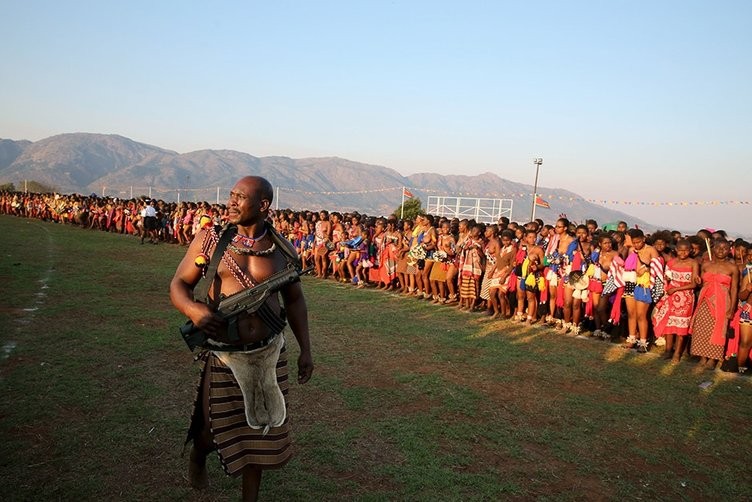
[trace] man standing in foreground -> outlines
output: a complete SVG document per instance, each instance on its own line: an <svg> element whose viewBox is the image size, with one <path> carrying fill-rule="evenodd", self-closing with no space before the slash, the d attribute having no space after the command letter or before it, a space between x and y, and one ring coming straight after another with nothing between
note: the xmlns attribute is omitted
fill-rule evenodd
<svg viewBox="0 0 752 502"><path fill-rule="evenodd" d="M289 422L286 415L287 375L287 358L284 343L285 310L300 350L298 361L298 383L305 384L312 376L313 366L309 339L307 309L300 282L289 283L280 289L283 307L274 291L255 313L242 313L232 328L215 312L220 299L258 285L274 274L290 266L298 257L289 242L278 237L266 219L273 197L273 187L265 178L248 176L238 181L231 191L228 206L230 224L220 231L210 226L203 228L192 241L170 284L170 301L208 338L200 355L203 367L187 441L193 440L189 465L189 480L194 487L201 488L207 485L206 456L216 448L222 465L227 475L242 475L243 500L256 500L263 469L282 467L290 458ZM196 287L205 273L207 284Z"/></svg>

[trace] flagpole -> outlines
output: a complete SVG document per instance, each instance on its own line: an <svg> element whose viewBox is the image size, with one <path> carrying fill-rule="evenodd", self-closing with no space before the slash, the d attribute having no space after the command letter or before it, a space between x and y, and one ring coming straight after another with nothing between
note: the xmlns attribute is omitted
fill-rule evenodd
<svg viewBox="0 0 752 502"><path fill-rule="evenodd" d="M402 186L401 203L401 208L400 219L404 219L404 211L405 191L405 186Z"/></svg>
<svg viewBox="0 0 752 502"><path fill-rule="evenodd" d="M531 222L535 220L535 211L537 195L537 189L539 170L540 166L543 162L543 158L534 158L533 162L536 166L536 173L535 180L533 197L531 215Z"/></svg>

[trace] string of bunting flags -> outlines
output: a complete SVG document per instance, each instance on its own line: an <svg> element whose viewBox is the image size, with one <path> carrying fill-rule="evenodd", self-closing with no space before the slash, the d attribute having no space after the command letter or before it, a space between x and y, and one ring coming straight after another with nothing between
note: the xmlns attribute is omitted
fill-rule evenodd
<svg viewBox="0 0 752 502"><path fill-rule="evenodd" d="M300 193L308 195L341 195L358 194L379 193L399 190L404 187L392 187L388 188L364 190L344 191L306 191L292 188L282 187L281 186L277 189L291 192Z"/></svg>
<svg viewBox="0 0 752 502"><path fill-rule="evenodd" d="M729 200L691 201L633 201L609 199L595 199L539 193L537 199L539 207L545 207L546 203L550 206L551 201L556 200L572 202L585 202L603 205L655 206L674 207L709 206L736 205L751 205L751 201ZM379 193L402 190L407 197L413 196L413 192L431 194L446 193L447 190L428 189L415 187L398 186L384 188L349 191L307 191L284 187L277 187L281 190L309 195L338 195L361 194ZM509 193L489 192L484 193L472 192L453 192L453 196L512 198L529 198L532 194L528 192L513 192Z"/></svg>
<svg viewBox="0 0 752 502"><path fill-rule="evenodd" d="M736 200L674 201L643 201L587 198L543 193L538 192L536 199L536 205L543 208L556 209L551 207L551 201L584 202L602 205L613 205L667 207L730 206L742 206L752 205L752 201ZM327 196L400 192L404 197L411 198L416 194L439 194L446 195L449 190L443 190L414 187L400 186L344 191L308 191L288 187L278 186L274 190L299 193L306 195L323 195ZM110 187L102 186L102 196L105 192L127 194L147 193L152 197L152 192L161 193L179 192L186 193L216 192L218 202L220 198L220 191L225 192L230 189L218 187L188 188L139 187ZM451 196L508 198L524 198L528 199L533 195L529 192L453 192Z"/></svg>

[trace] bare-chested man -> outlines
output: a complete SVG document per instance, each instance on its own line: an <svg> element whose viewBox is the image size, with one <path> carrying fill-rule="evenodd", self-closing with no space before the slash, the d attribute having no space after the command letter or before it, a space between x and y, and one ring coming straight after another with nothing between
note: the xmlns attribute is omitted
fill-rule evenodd
<svg viewBox="0 0 752 502"><path fill-rule="evenodd" d="M189 466L189 478L192 485L199 488L207 485L206 456L216 448L226 472L231 475L242 475L243 500L253 500L257 498L263 468L281 467L290 457L289 422L283 409L281 423L267 423L266 430L250 427L246 415L255 411L245 409L239 378L250 392L261 383L258 373L271 377L262 382L282 397L287 389L287 357L284 345L284 315L276 292L269 297L256 314L242 314L237 323L237 340L228 333L227 325L214 309L221 297L234 294L254 286L294 263L292 255L280 248L289 244L285 239L272 236L273 229L266 221L273 194L272 185L264 178L248 176L238 181L230 192L229 205L229 226L222 231L221 238L213 227L203 228L190 245L171 282L170 297L173 304L207 336L212 348L201 352L200 358L203 362L200 386L188 438L193 441ZM307 309L300 282L293 282L283 287L280 292L290 325L300 348L297 383L305 384L313 373L313 364L309 340ZM232 238L220 258L213 281L209 284L207 303L194 300L194 289L202 276L203 266L227 231ZM261 358L262 366L253 365L253 358ZM252 373L251 379L242 378L243 373ZM280 396L276 411L280 410ZM266 319L262 321L261 308Z"/></svg>

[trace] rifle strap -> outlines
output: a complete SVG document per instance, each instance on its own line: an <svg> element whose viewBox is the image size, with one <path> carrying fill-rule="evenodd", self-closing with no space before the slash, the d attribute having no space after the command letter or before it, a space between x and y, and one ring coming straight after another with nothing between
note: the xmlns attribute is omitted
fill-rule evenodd
<svg viewBox="0 0 752 502"><path fill-rule="evenodd" d="M222 231L204 276L194 288L194 299L203 303L207 303L209 289L213 283L220 262L225 251L231 240L237 234L237 228L233 225L229 225ZM267 229L273 241L285 257L288 263L292 263L298 271L303 270L298 253L293 254L289 247L289 242L282 237L271 224L267 222ZM272 333L280 333L286 324L284 310L281 312L281 316L277 316L265 302L257 312L262 320L270 329ZM228 338L234 342L238 337L236 324L231 322L228 328Z"/></svg>
<svg viewBox="0 0 752 502"><path fill-rule="evenodd" d="M278 333L282 331L286 325L286 314L284 308L282 308L279 314L274 313L268 303L265 302L256 312L259 317L270 330L271 333Z"/></svg>
<svg viewBox="0 0 752 502"><path fill-rule="evenodd" d="M223 255L233 236L238 232L234 225L230 225L222 231L204 276L194 289L194 300L207 304L208 298L208 291L214 281L219 264Z"/></svg>

